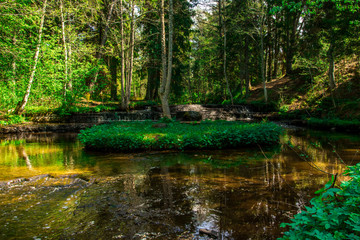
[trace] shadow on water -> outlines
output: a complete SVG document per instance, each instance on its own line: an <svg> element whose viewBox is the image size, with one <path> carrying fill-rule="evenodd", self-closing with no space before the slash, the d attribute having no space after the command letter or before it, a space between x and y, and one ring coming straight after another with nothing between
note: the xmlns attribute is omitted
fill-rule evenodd
<svg viewBox="0 0 360 240"><path fill-rule="evenodd" d="M286 221L302 209L314 195L314 192L329 180L330 176L324 173L341 173L347 164L354 164L360 161L358 151L360 144L360 137L340 134L298 130L289 132L283 137L281 146L275 149L260 151L259 149L152 153L130 154L104 154L85 152L74 134L29 135L21 137L11 136L0 141L0 239L211 239L206 235L199 235L199 228L213 230L220 239L275 239L281 235L280 223Z"/></svg>

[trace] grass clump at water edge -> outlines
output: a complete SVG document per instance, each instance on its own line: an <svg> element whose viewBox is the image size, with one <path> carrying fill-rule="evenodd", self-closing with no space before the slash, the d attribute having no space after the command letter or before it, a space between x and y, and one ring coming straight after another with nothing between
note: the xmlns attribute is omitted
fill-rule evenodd
<svg viewBox="0 0 360 240"><path fill-rule="evenodd" d="M249 124L234 122L214 121L216 122L207 121L196 124L183 124L178 122L174 122L157 124L151 121L138 122L127 122L129 121L96 126L81 131L79 138L86 148L99 151L114 151L123 152L149 150L168 150L172 149L176 150L195 149L215 149L232 148L261 145L262 146L271 146L279 143L280 134L282 133L282 128L273 123L263 123Z"/></svg>

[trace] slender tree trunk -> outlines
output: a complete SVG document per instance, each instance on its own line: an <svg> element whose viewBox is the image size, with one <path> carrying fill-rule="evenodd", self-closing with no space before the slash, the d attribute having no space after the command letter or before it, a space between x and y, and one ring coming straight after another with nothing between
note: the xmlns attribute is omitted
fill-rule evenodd
<svg viewBox="0 0 360 240"><path fill-rule="evenodd" d="M285 16L285 20L286 36L286 49L285 53L286 55L286 59L285 63L286 73L289 74L292 72L292 66L293 52L293 48L291 45L290 38L291 40L290 34L291 36L290 29L290 22L291 14L287 12Z"/></svg>
<svg viewBox="0 0 360 240"><path fill-rule="evenodd" d="M278 63L279 47L279 38L278 29L279 28L275 27L275 36L274 47L275 51L274 52L274 62L273 77L275 77L276 78L278 74Z"/></svg>
<svg viewBox="0 0 360 240"><path fill-rule="evenodd" d="M160 15L161 25L161 52L162 66L162 70L161 74L162 74L161 78L162 78L160 89L160 92L162 95L165 90L165 82L167 78L166 76L167 72L166 57L166 44L165 29L165 25L164 0L161 0L161 11Z"/></svg>
<svg viewBox="0 0 360 240"><path fill-rule="evenodd" d="M331 93L332 103L333 101L333 106L336 107L336 105L334 97L334 91L336 86L335 79L335 71L334 54L334 47L335 47L333 43L331 41L330 46L328 51L329 67L328 73L329 77L329 84Z"/></svg>
<svg viewBox="0 0 360 240"><path fill-rule="evenodd" d="M160 74L160 70L152 64L151 63L148 67L147 72L148 70L148 78L146 90L146 95L145 99L148 100L155 100L155 99L158 95L159 82L158 81L161 75Z"/></svg>
<svg viewBox="0 0 360 240"><path fill-rule="evenodd" d="M273 57L272 40L273 40L272 35L272 21L270 17L271 16L267 16L268 34L268 51L267 74L267 81L271 81L272 77L271 75L272 73L272 67Z"/></svg>
<svg viewBox="0 0 360 240"><path fill-rule="evenodd" d="M103 34L101 40L98 52L96 56L96 57L98 64L101 58L102 58L103 50L104 47L107 40L107 35L109 28L109 23L111 19L113 10L116 0L113 0L110 6L108 14L106 20L105 25L105 29ZM90 94L92 94L94 89L93 89L97 81L98 76L99 74L99 70L97 70L95 74L95 76L93 80L90 84L89 86Z"/></svg>
<svg viewBox="0 0 360 240"><path fill-rule="evenodd" d="M135 32L134 23L135 19L134 18L134 11L135 9L134 0L132 0L131 3L131 14L130 39L130 43L129 62L129 66L127 79L126 88L126 101L125 99L126 108L128 108L130 102L131 92L132 78L133 72L133 68L134 50Z"/></svg>
<svg viewBox="0 0 360 240"><path fill-rule="evenodd" d="M218 26L219 34L219 40L218 44L219 54L219 66L220 64L218 75L218 79L222 80L220 82L221 86L222 85L224 80L225 80L224 71L224 30L223 17L222 0L218 0L218 18L219 24L218 22L219 28ZM225 99L226 97L227 88L223 88L221 88L221 94L222 94ZM222 64L223 66L221 67L220 59L222 59L223 60ZM225 83L226 87L227 87L226 82Z"/></svg>
<svg viewBox="0 0 360 240"><path fill-rule="evenodd" d="M165 27L165 17L164 0L161 0L161 11L160 15L161 27L161 35L162 57L162 74L160 87L160 91L159 91L162 107L164 117L171 119L171 115L169 105L169 100L168 100L170 92L170 88L172 69L172 60L173 52L172 54L173 42L173 0L169 0L169 28L168 51L168 61L166 64L166 50Z"/></svg>
<svg viewBox="0 0 360 240"><path fill-rule="evenodd" d="M65 68L65 74L64 91L64 95L66 98L66 94L68 83L68 53L66 40L65 25L64 17L63 12L63 0L60 0L61 19L62 31L62 39L64 48L64 52Z"/></svg>
<svg viewBox="0 0 360 240"><path fill-rule="evenodd" d="M271 81L272 79L272 67L273 57L271 45L269 45L268 63L267 76L268 81Z"/></svg>
<svg viewBox="0 0 360 240"><path fill-rule="evenodd" d="M38 63L41 45L42 36L46 10L47 4L47 0L44 0L44 1L41 18L39 31L38 42L36 50L34 59L34 63L25 94L22 100L17 106L14 112L16 114L22 114L27 103L29 98L32 85L36 71L37 63Z"/></svg>
<svg viewBox="0 0 360 240"><path fill-rule="evenodd" d="M268 101L268 96L266 86L265 68L264 50L264 32L263 34L264 28L264 19L260 20L262 21L260 27L260 33L261 41L260 54L261 62L260 60L261 76L263 84L264 98L266 104Z"/></svg>
<svg viewBox="0 0 360 240"><path fill-rule="evenodd" d="M14 93L15 93L16 87L16 56L14 53L13 57L12 70L12 88ZM16 43L16 36L14 33L13 40L13 44L15 47Z"/></svg>
<svg viewBox="0 0 360 240"><path fill-rule="evenodd" d="M245 89L246 93L245 94L247 98L249 96L250 88L250 82L248 66L249 64L249 37L247 34L245 37L245 52L244 56L245 68Z"/></svg>
<svg viewBox="0 0 360 240"><path fill-rule="evenodd" d="M268 54L267 71L267 81L271 81L272 77L271 75L272 73L272 67L273 55L272 42L273 38L272 33L272 21L270 16L268 14L267 18L268 36L269 36L268 39ZM268 9L269 11L271 10L269 9Z"/></svg>
<svg viewBox="0 0 360 240"><path fill-rule="evenodd" d="M69 78L67 88L71 93L73 89L72 79L71 76L71 70L72 56L72 52L71 41L69 41L68 48L68 74ZM69 25L71 22L70 16L69 15Z"/></svg>
<svg viewBox="0 0 360 240"><path fill-rule="evenodd" d="M125 52L124 33L123 12L123 0L120 0L120 18L121 24L120 22L121 46L121 107L122 109L126 109L125 98Z"/></svg>
<svg viewBox="0 0 360 240"><path fill-rule="evenodd" d="M232 94L230 89L229 82L227 77L227 73L226 69L227 65L227 55L226 50L227 44L226 27L225 19L224 18L223 24L224 34L224 38L223 55L223 72L226 84L227 90L230 96L232 106L233 104L234 106L234 102ZM223 17L225 18L225 16Z"/></svg>
<svg viewBox="0 0 360 240"><path fill-rule="evenodd" d="M117 79L117 73L118 59L117 61L116 57L112 56L111 58L110 56L110 66L111 80L112 78L111 85L111 99L115 101L119 100L118 99L117 92L118 88Z"/></svg>
<svg viewBox="0 0 360 240"><path fill-rule="evenodd" d="M335 44L331 43L328 51L329 67L328 73L329 77L329 83L331 90L334 90L336 86L335 81L335 72L334 55L334 45Z"/></svg>

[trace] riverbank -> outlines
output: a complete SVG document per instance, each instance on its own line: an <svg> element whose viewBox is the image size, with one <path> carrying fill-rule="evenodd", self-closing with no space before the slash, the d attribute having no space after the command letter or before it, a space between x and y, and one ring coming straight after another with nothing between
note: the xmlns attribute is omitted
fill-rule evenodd
<svg viewBox="0 0 360 240"><path fill-rule="evenodd" d="M155 123L151 121L145 121L143 122L120 122L111 124L95 126L86 130L82 130L79 136L80 141L84 144L86 149L100 151L125 152L155 150L171 150L198 149L222 149L243 147L250 146L271 146L279 143L280 134L282 133L282 128L273 123L262 123L252 124L236 122L216 121L207 121L190 124L186 124L178 122L171 122L165 123L161 122Z"/></svg>
<svg viewBox="0 0 360 240"><path fill-rule="evenodd" d="M284 124L316 129L356 133L360 132L360 121L356 120L324 119L311 117L299 114L287 114L276 112L272 109L262 105L257 104L229 105L203 104L191 104L189 105L175 105L171 106L172 117L179 121L188 122L208 120L219 120L249 122L259 122L265 119L268 121L275 121ZM122 121L144 121L149 120L158 121L161 117L161 108L158 106L146 106L140 109L129 111L91 112L85 113L74 113L70 115L60 116L55 114L45 115L35 115L28 119L23 123L11 124L0 124L0 134L34 133L45 132L78 132L86 128L96 125L112 123Z"/></svg>

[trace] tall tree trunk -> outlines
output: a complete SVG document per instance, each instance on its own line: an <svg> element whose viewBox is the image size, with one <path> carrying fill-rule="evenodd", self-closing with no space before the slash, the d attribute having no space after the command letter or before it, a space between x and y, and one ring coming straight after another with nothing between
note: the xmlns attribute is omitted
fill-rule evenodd
<svg viewBox="0 0 360 240"><path fill-rule="evenodd" d="M332 102L334 107L336 107L336 105L334 97L334 91L336 86L335 79L335 71L334 54L334 47L335 47L333 42L331 42L330 45L327 55L328 55L329 65L328 75L329 77L329 83L331 94Z"/></svg>
<svg viewBox="0 0 360 240"><path fill-rule="evenodd" d="M68 53L66 40L65 25L63 10L63 0L60 0L61 19L62 31L62 39L64 48L64 52L65 68L65 73L64 90L64 95L66 98L66 94L68 83Z"/></svg>
<svg viewBox="0 0 360 240"><path fill-rule="evenodd" d="M158 80L160 77L161 76L160 71L158 68L151 64L148 67L148 78L146 91L146 95L145 99L148 100L156 100L154 99L158 96L158 92L159 84Z"/></svg>
<svg viewBox="0 0 360 240"><path fill-rule="evenodd" d="M123 0L120 0L120 18L121 24L120 22L121 46L121 107L122 109L126 109L125 98L125 51L124 32L124 28L123 9Z"/></svg>
<svg viewBox="0 0 360 240"><path fill-rule="evenodd" d="M41 18L39 31L38 42L36 50L34 59L34 63L25 94L22 100L17 106L14 112L16 114L22 114L27 103L29 98L32 85L36 71L37 63L38 63L41 45L42 36L46 10L47 4L47 0L44 0L44 1Z"/></svg>
<svg viewBox="0 0 360 240"><path fill-rule="evenodd" d="M12 88L14 93L15 93L16 87L16 54L13 55L12 71ZM16 44L16 36L14 33L13 40L13 46L17 45Z"/></svg>
<svg viewBox="0 0 360 240"><path fill-rule="evenodd" d="M287 39L286 60L286 73L291 73L292 71L293 57L294 59L297 31L301 14L301 12L291 12L287 14L286 26L287 30Z"/></svg>
<svg viewBox="0 0 360 240"><path fill-rule="evenodd" d="M116 57L112 56L111 58L110 56L110 66L111 80L112 78L111 85L111 98L113 101L117 101L118 99L117 92L118 88L117 77L117 71L118 61Z"/></svg>
<svg viewBox="0 0 360 240"><path fill-rule="evenodd" d="M273 74L272 76L276 78L278 74L278 64L279 48L279 36L278 29L279 28L275 27L275 33L274 50L275 48L274 55L274 65Z"/></svg>
<svg viewBox="0 0 360 240"><path fill-rule="evenodd" d="M290 42L290 25L289 21L290 15L288 12L285 17L286 38L286 50L285 55L286 53L285 59L286 57L285 64L286 72L287 74L291 73L292 69L292 60L293 56L292 49Z"/></svg>
<svg viewBox="0 0 360 240"><path fill-rule="evenodd" d="M245 68L245 85L246 97L250 96L249 95L250 90L250 86L249 69L248 71L249 65L249 37L247 34L245 37L245 52L244 56Z"/></svg>
<svg viewBox="0 0 360 240"><path fill-rule="evenodd" d="M268 101L268 96L266 86L265 68L264 50L264 17L263 15L261 22L262 20L260 27L260 35L261 39L260 54L261 62L260 60L261 76L263 84L264 98L266 104Z"/></svg>
<svg viewBox="0 0 360 240"><path fill-rule="evenodd" d="M272 67L273 57L272 40L272 22L270 16L267 16L268 35L268 55L267 72L267 81L271 81L272 77L271 75L272 73Z"/></svg>
<svg viewBox="0 0 360 240"><path fill-rule="evenodd" d="M223 47L224 41L224 31L223 27L224 27L223 23L222 4L222 0L218 0L218 27L219 39L218 43L219 55L219 66L218 79L221 79L220 84L223 85L223 81L225 80L224 73L224 60L222 63L220 62L222 58L223 61L224 59L224 45ZM227 98L226 97L227 88L221 88L221 93L223 96L223 98ZM223 66L221 68L221 63Z"/></svg>
<svg viewBox="0 0 360 240"><path fill-rule="evenodd" d="M165 17L164 0L161 0L161 11L160 15L161 25L161 35L162 57L162 75L160 89L160 96L162 107L164 117L171 119L171 115L169 105L169 99L172 69L172 58L173 54L172 50L173 46L173 0L169 0L169 26L168 49L168 61L166 65L166 50L165 27Z"/></svg>
<svg viewBox="0 0 360 240"><path fill-rule="evenodd" d="M72 53L71 40L68 45L68 71L69 79L67 88L71 93L73 89L72 77L71 79L70 75L71 77L71 69L72 57ZM71 23L70 16L69 17L69 23Z"/></svg>
<svg viewBox="0 0 360 240"><path fill-rule="evenodd" d="M331 42L328 52L329 68L328 72L329 78L329 83L331 90L334 90L336 86L335 81L335 72L334 55L334 44L332 43Z"/></svg>
<svg viewBox="0 0 360 240"><path fill-rule="evenodd" d="M134 24L135 18L134 13L135 9L134 0L131 0L131 16L130 42L129 63L128 73L126 87L126 97L125 104L127 109L128 107L130 102L131 92L132 79L133 71L133 67L134 51L135 31Z"/></svg>
<svg viewBox="0 0 360 240"><path fill-rule="evenodd" d="M226 49L227 45L226 26L226 17L224 14L224 20L222 21L223 25L224 36L223 38L224 42L223 47L223 71L224 77L226 84L227 90L230 96L232 106L233 104L234 106L234 102L232 94L230 89L229 82L227 77L227 73L226 69L227 65L227 56ZM225 6L223 6L224 12L225 14ZM224 1L223 4L225 4ZM220 1L222 0L218 0Z"/></svg>
<svg viewBox="0 0 360 240"><path fill-rule="evenodd" d="M98 52L96 56L96 58L98 63L98 65L101 58L102 58L103 50L104 47L107 40L107 35L109 28L109 23L111 19L113 10L116 0L113 0L110 6L109 10L105 23L105 29L103 34L101 40ZM93 93L95 84L96 84L99 73L99 70L97 70L94 78L90 83L89 88L89 93L91 94Z"/></svg>
<svg viewBox="0 0 360 240"><path fill-rule="evenodd" d="M271 44L270 43L269 48L268 61L267 76L267 80L270 81L272 80L272 69L273 57Z"/></svg>

